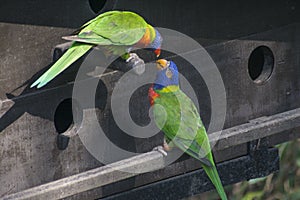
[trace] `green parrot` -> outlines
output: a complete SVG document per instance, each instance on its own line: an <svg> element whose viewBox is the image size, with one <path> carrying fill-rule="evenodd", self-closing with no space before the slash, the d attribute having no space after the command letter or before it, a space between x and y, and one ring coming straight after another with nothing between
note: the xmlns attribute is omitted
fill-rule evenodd
<svg viewBox="0 0 300 200"><path fill-rule="evenodd" d="M134 67L141 60L137 55L129 52L134 48L149 48L159 57L161 49L162 38L159 32L149 24L140 16L134 12L126 11L108 11L100 15L84 24L75 35L63 37L64 39L73 41L71 47L65 52L61 58L56 61L48 71L47 71L30 86L39 88L44 86L86 53L92 48L96 46L104 47L106 55L112 55L121 56L127 62L132 62Z"/></svg>
<svg viewBox="0 0 300 200"><path fill-rule="evenodd" d="M165 136L165 141L163 147L164 150L169 151L171 146L176 146L189 155L201 162L203 168L214 185L222 200L226 200L227 197L218 174L213 158L209 141L205 127L204 127L198 112L192 100L183 92L179 89L179 75L177 67L175 63L164 59L157 60L157 66L158 70L154 84L150 88L148 94L151 106L153 106L154 119L158 128L164 132Z"/></svg>

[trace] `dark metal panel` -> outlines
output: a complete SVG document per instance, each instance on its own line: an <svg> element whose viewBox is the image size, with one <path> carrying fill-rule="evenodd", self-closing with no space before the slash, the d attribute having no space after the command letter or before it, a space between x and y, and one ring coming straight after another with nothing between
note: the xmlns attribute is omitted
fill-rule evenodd
<svg viewBox="0 0 300 200"><path fill-rule="evenodd" d="M168 28L176 30L186 34L194 38L206 38L218 40L234 39L239 37L261 32L293 23L300 18L296 19L295 14L299 12L298 4L294 1L282 1L278 0L272 1L261 1L257 0L244 2L236 0L223 2L215 0L210 1L198 0L181 1L167 0L152 0L144 1L134 0L130 1L118 0L115 5L115 9L126 9L135 11L143 15L150 22L156 26Z"/></svg>
<svg viewBox="0 0 300 200"><path fill-rule="evenodd" d="M0 156L0 186L0 198L4 195L17 192L28 188L75 174L94 168L101 165L96 159L92 157L86 149L82 145L78 136L73 137L69 144L69 148L64 151L57 150L56 141L57 133L53 121L55 110L61 101L70 97L71 87L67 85L62 91L58 90L50 91L46 93L41 93L35 98L29 97L25 99L14 100L12 107L8 106L8 110L4 111L3 116L1 116L0 125L1 138L0 143L1 147Z"/></svg>
<svg viewBox="0 0 300 200"><path fill-rule="evenodd" d="M24 200L55 199L59 199L83 192L91 188L95 188L125 179L137 175L134 173L129 173L134 170L136 173L140 173L144 171L144 170L148 171L156 170L164 166L164 157L160 152L154 151L150 152L117 162L98 168L84 172L80 174L75 175L46 184L23 191L15 194L5 196L4 199L7 200L16 200L14 199Z"/></svg>
<svg viewBox="0 0 300 200"><path fill-rule="evenodd" d="M22 24L49 26L61 27L76 28L80 27L84 23L88 20L92 18L96 15L93 11L93 7L98 6L100 10L103 6L102 12L108 9L112 9L113 1L99 0L97 5L95 0L66 0L62 1L58 0L26 0L22 1L14 0L1 0L0 13L0 21L2 22Z"/></svg>
<svg viewBox="0 0 300 200"><path fill-rule="evenodd" d="M6 93L10 93L15 89L24 83L26 84L30 83L49 67L52 61L52 49L57 44L62 43L61 36L68 34L72 31L71 29L44 27L27 25L23 25L0 23L0 55L1 59L0 66L0 101L7 99ZM25 94L25 87L21 87L20 90L14 92L13 94L18 96L22 93ZM41 73L36 74L40 69Z"/></svg>
<svg viewBox="0 0 300 200"><path fill-rule="evenodd" d="M298 20L299 10L299 2L286 0L282 1L278 0L274 1L259 1L259 0L243 2L236 0L228 2L196 0L182 1L166 0L162 1L158 0L146 0L142 1L136 0L127 1L123 0L101 0L97 1L93 0L66 0L62 1L58 0L25 0L21 1L15 0L1 0L0 13L0 22L6 22L13 23L76 28L80 27L84 22L97 15L92 10L100 10L99 13L109 10L115 9L122 10L132 10L142 15L150 22L156 26L174 29L196 38L206 37L206 38L222 40L225 39L232 39L243 36L264 31L292 23Z"/></svg>
<svg viewBox="0 0 300 200"><path fill-rule="evenodd" d="M213 189L214 187L205 174L204 170L200 169L192 172L187 173L161 181L137 188L125 192L101 199L110 200L131 200L135 199L154 200L159 200L172 199L177 200L188 197ZM218 164L217 167L223 184L227 185L247 179L251 179L266 176L274 172L279 170L279 164L278 149L270 149L261 151L254 156L245 156Z"/></svg>
<svg viewBox="0 0 300 200"><path fill-rule="evenodd" d="M51 181L101 165L92 158L85 149L77 137L71 138L69 146L66 151L60 152L55 145L57 132L53 123L55 110L61 101L71 97L72 84L65 84L71 82L75 75L74 71L79 67L80 62L71 67L67 72L60 76L46 87L40 90L26 89L21 95L5 101L5 105L0 112L4 115L0 122L2 147L3 156L12 155L13 159L2 160L1 165L7 170L0 172L4 182L1 194L12 193L43 183ZM250 119L262 116L266 116L299 107L299 101L295 100L299 98L299 70L296 66L300 59L293 50L293 44L297 36L298 24L260 34L210 46L207 49L220 70L227 90L228 110L226 127L231 127L236 124L247 123ZM265 45L271 47L276 59L275 70L271 79L264 85L257 85L249 77L247 70L249 54L259 45ZM108 105L102 112L101 121L115 143L123 147L128 147L139 152L145 152L151 150L156 145L161 144L161 137L142 140L136 140L127 136L113 124ZM145 184L145 180L152 181L177 175L197 168L200 164L185 158L179 162L161 171L145 175L145 179L141 176L135 179L135 183L131 180L122 184L107 187L103 189L105 195L109 195L113 192L125 190L127 186L139 186ZM190 71L192 67L189 63L177 56L174 60L188 80L195 84L195 89L201 102L200 108L206 125L209 121L210 109L210 101L207 95L205 83ZM146 123L148 100L145 91L146 87L133 97L138 100L134 106L136 112L132 113L135 119L140 119L140 123ZM245 144L227 151L218 153L218 160L224 160L247 154ZM106 100L106 95L110 94L115 82L123 74L119 72L105 78L108 84L107 88L102 85L98 85L103 89L109 91L100 94L97 98ZM10 65L16 73L8 81L13 85L17 77L18 67L24 67L21 61L16 65ZM88 194L102 194L102 188ZM26 65L30 71L30 65L35 62L33 56L30 63ZM22 173L21 169L26 169L27 173ZM141 99L138 94L144 94ZM3 95L8 92L5 88ZM45 171L49 172L43 177ZM72 167L66 167L71 163ZM290 95L287 95L287 88ZM14 48L17 49L17 43ZM18 185L14 185L17 181Z"/></svg>
<svg viewBox="0 0 300 200"><path fill-rule="evenodd" d="M109 194L105 192L106 189L110 189L110 194L120 192L120 187L125 185L130 190L135 185L129 186L130 181L134 181L134 179L126 180L124 179L135 176L143 176L143 174L139 175L137 174L140 172L156 170L164 167L165 157L160 153L156 151L154 151L143 154L116 162L105 166L84 172L55 181L35 187L13 194L5 196L4 199L55 199L67 197L73 195L70 199L76 199L85 195L89 194L93 197L96 197L95 194L88 193L84 194L87 190L111 184L103 188L103 195L98 194L97 196L105 196ZM278 168L278 153L276 149L268 150L268 139L258 140L259 141L250 142L248 150L250 155L245 156L218 164L220 166L219 171L223 173L221 176L224 184L225 184L248 177L253 178L256 176L263 176L267 173L269 173ZM201 192L210 189L212 185L201 169L201 180L205 182L200 182L201 188ZM175 183L182 175L171 179ZM269 161L268 159L272 159L272 165L264 163ZM190 189L194 189L196 183L191 183L193 187ZM135 173L128 173L127 170L132 171L133 169ZM234 175L230 174L231 170L234 170ZM169 178L161 182L170 181ZM188 173L193 175L196 171ZM232 169L232 163L236 166ZM174 168L178 171L178 166ZM160 177L161 180L166 178ZM187 175L183 175L183 177L187 177ZM148 187L152 187L151 183ZM185 187L189 187L189 185L185 185ZM190 191L189 189L184 192ZM239 172L240 176L237 175ZM192 180L195 181L194 177Z"/></svg>
<svg viewBox="0 0 300 200"><path fill-rule="evenodd" d="M297 99L300 99L300 70L298 66L299 60L297 52L299 48L294 48L295 43L299 40L297 34L299 27L299 23L291 25L246 37L226 42L220 45L216 45L206 48L217 65L220 71L226 88L227 102L227 113L225 127L231 127L251 120L263 116L268 116L285 111L299 107L300 103ZM263 84L257 84L250 78L248 66L251 53L259 46L265 46L271 49L274 55L274 68L270 78Z"/></svg>

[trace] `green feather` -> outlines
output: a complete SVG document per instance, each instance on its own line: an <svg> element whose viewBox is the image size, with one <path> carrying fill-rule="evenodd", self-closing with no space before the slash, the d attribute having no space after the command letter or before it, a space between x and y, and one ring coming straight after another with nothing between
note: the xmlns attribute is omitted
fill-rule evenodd
<svg viewBox="0 0 300 200"><path fill-rule="evenodd" d="M148 24L146 22L142 17L132 12L126 11L110 11L102 14L91 20L82 26L77 35L63 37L64 39L74 41L73 45L69 49L50 69L31 85L31 87L37 86L38 88L42 87L58 75L86 53L94 46L97 45L103 46L107 51L114 55L120 56L128 52L128 49L133 45L137 43L144 35Z"/></svg>
<svg viewBox="0 0 300 200"><path fill-rule="evenodd" d="M55 62L55 64L38 79L30 86L31 88L37 86L37 88L43 87L45 85L54 78L67 68L73 63L81 57L88 51L93 47L93 45L87 44L82 44L75 42L63 55L63 56L59 58L59 60Z"/></svg>
<svg viewBox="0 0 300 200"><path fill-rule="evenodd" d="M136 44L144 35L148 24L146 22L142 17L132 12L124 11L123 12L119 11L110 11L98 16L94 19L84 25L82 29L78 35L78 38L82 39L86 39L87 43L90 38L95 39L97 38L106 39L110 41L112 45L126 45L128 46Z"/></svg>
<svg viewBox="0 0 300 200"><path fill-rule="evenodd" d="M214 162L209 142L205 128L202 122L199 114L194 104L189 97L187 97L179 88L177 91L165 92L169 90L155 90L160 96L154 100L154 118L157 125L165 134L166 138L174 143L175 145L188 154L201 162L204 169L210 179L216 188L222 200L227 200L226 194L224 190L216 168Z"/></svg>
<svg viewBox="0 0 300 200"><path fill-rule="evenodd" d="M209 167L205 165L202 165L203 168L210 179L216 188L216 189L222 200L227 200L227 197L222 184L218 174L217 170L215 166Z"/></svg>

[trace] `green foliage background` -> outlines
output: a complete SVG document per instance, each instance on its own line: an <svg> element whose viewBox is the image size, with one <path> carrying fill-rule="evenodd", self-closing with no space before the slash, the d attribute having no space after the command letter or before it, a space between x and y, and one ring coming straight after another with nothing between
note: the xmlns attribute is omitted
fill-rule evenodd
<svg viewBox="0 0 300 200"><path fill-rule="evenodd" d="M230 200L300 200L300 140L296 140L278 145L280 157L280 171L265 177L239 183L224 187L227 193ZM214 200L219 199L216 191L210 191L194 197L187 198L187 200L194 200L198 199L209 200Z"/></svg>

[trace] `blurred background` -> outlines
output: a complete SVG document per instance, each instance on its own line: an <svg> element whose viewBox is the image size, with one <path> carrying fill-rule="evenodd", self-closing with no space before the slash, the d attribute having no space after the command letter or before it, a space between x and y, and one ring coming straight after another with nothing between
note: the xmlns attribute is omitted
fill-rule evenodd
<svg viewBox="0 0 300 200"><path fill-rule="evenodd" d="M269 175L269 176L261 178L253 179L228 186L225 187L228 195L229 199L234 200L289 200L299 200L300 198L300 139L288 142L278 145L280 157L280 171ZM210 191L199 195L187 198L184 200L193 200L200 199L213 200L218 199L218 194L214 191Z"/></svg>

